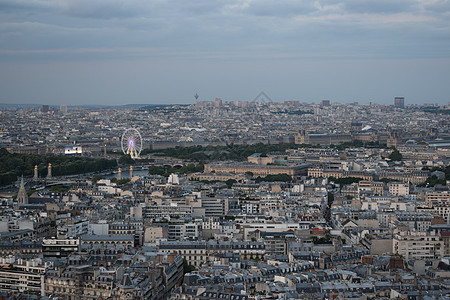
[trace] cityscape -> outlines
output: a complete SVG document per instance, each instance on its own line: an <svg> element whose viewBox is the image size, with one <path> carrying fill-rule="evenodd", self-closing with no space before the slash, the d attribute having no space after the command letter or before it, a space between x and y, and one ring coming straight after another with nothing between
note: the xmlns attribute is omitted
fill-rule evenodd
<svg viewBox="0 0 450 300"><path fill-rule="evenodd" d="M325 100L315 103L295 101L274 102L262 91L254 101L197 100L191 105L141 105L98 107L35 105L2 105L0 111L0 201L0 250L2 255L0 269L0 296L4 299L411 299L448 299L450 274L450 105L410 105L404 97L393 97L392 105L341 103Z"/></svg>
<svg viewBox="0 0 450 300"><path fill-rule="evenodd" d="M0 300L306 300L450 300L450 0L186 0L0 0Z"/></svg>

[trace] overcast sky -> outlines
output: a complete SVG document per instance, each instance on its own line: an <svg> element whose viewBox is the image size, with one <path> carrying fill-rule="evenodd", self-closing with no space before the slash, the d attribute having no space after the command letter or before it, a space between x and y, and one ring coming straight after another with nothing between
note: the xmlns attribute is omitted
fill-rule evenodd
<svg viewBox="0 0 450 300"><path fill-rule="evenodd" d="M235 100L251 101L263 90L275 101L296 100L303 102L318 102L323 99L344 103L353 102L392 103L395 96L405 96L405 103L434 103L447 104L450 100L450 0L318 0L68 0L0 0L0 103L35 103L56 105L65 104L195 103L194 94L198 93L201 100L213 100L217 96L226 101Z"/></svg>

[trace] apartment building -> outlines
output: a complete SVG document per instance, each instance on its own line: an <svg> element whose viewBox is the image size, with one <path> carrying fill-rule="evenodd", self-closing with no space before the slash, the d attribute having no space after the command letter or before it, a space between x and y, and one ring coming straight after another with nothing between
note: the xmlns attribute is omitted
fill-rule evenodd
<svg viewBox="0 0 450 300"><path fill-rule="evenodd" d="M396 182L389 182L388 185L389 193L396 196L405 196L409 195L410 189L409 185L408 183Z"/></svg>
<svg viewBox="0 0 450 300"><path fill-rule="evenodd" d="M373 192L374 195L382 195L383 193L385 184L383 182L379 182L367 181L363 180L358 183L358 192L360 193L365 191L369 191Z"/></svg>
<svg viewBox="0 0 450 300"><path fill-rule="evenodd" d="M42 253L45 258L56 258L67 257L71 254L80 250L80 238L75 238L59 239L53 238L51 239L44 239L42 242Z"/></svg>
<svg viewBox="0 0 450 300"><path fill-rule="evenodd" d="M234 163L224 164L212 163L210 164L205 164L204 171L206 173L227 173L240 174L251 173L255 176L262 176L282 174L286 174L292 176L302 175L306 175L309 164L303 164L292 166L261 165L251 164Z"/></svg>
<svg viewBox="0 0 450 300"><path fill-rule="evenodd" d="M206 244L205 242L185 241L161 241L159 245L159 250L165 253L175 252L182 256L189 264L198 267L202 265L207 259L207 255Z"/></svg>
<svg viewBox="0 0 450 300"><path fill-rule="evenodd" d="M437 206L450 203L450 193L446 191L444 192L436 192L426 193L425 197L425 201L428 206L431 207Z"/></svg>
<svg viewBox="0 0 450 300"><path fill-rule="evenodd" d="M397 253L403 256L406 260L413 259L440 259L443 255L444 244L440 239L439 235L434 233L405 231L407 232L399 232L393 235L393 253Z"/></svg>
<svg viewBox="0 0 450 300"><path fill-rule="evenodd" d="M44 291L44 279L46 270L52 264L49 262L43 262L41 259L37 258L29 260L17 259L14 257L2 257L0 260L0 292L11 292L20 293L29 292L42 295Z"/></svg>

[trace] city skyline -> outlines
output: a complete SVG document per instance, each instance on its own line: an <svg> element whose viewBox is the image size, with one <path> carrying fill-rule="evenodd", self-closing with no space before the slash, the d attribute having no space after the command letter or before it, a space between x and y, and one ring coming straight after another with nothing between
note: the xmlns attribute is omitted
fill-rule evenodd
<svg viewBox="0 0 450 300"><path fill-rule="evenodd" d="M270 102L274 96L261 91L253 102L199 101L193 105L125 106L10 106L0 105L0 296L4 299L154 299L158 300L203 299L259 300L264 299L442 299L449 295L450 243L450 123L449 106L404 106L406 98L397 94L389 105L338 104L326 99L314 104L295 101Z"/></svg>
<svg viewBox="0 0 450 300"><path fill-rule="evenodd" d="M0 299L172 300L346 299L448 299L450 294L450 7L450 0L91 0L0 0Z"/></svg>
<svg viewBox="0 0 450 300"><path fill-rule="evenodd" d="M161 102L149 103L142 102L142 103L105 104L88 104L90 103L82 104L62 104L58 103L54 104L38 103L0 103L0 107L34 108L42 111L44 106L52 110L60 111L61 107L72 108L97 108L132 107L157 106L187 106L194 105L197 103L214 103L214 99L220 99L224 104L227 103L232 104L237 102L240 103L281 103L279 104L294 102L298 102L299 105L317 105L321 106L323 101L330 101L330 105L336 104L341 105L368 105L391 106L396 107L395 102L396 96L391 103L362 102L355 101L353 102L348 101L346 102L335 101L327 99L316 99L311 101L291 100L277 100L273 101L272 98L266 101L266 99L260 101L255 99L241 100L226 100L219 97L216 97L211 99L201 100L200 99L185 103L181 102L165 103ZM406 102L403 107L398 108L406 108L411 105L414 107L427 106L434 106L447 107L450 103L434 103L430 102L422 103L408 103Z"/></svg>
<svg viewBox="0 0 450 300"><path fill-rule="evenodd" d="M450 26L448 15L450 4L446 1L330 1L273 3L269 1L191 1L187 3L175 1L60 1L56 2L8 0L0 3L0 91L0 103L44 103L52 105L68 104L193 103L193 94L198 93L201 100L209 100L219 97L227 101L238 100L251 100L262 89L276 101L297 100L304 102L315 102L325 99L343 103L349 102L390 104L395 96L404 96L407 104L430 103L448 104L450 89L446 81L450 76L449 38Z"/></svg>

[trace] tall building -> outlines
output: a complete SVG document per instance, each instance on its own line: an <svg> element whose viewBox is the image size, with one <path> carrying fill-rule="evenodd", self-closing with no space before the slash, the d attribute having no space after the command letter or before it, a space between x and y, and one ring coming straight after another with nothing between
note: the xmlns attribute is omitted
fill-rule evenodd
<svg viewBox="0 0 450 300"><path fill-rule="evenodd" d="M214 104L215 107L218 108L222 107L222 100L220 98L216 98Z"/></svg>
<svg viewBox="0 0 450 300"><path fill-rule="evenodd" d="M20 187L17 197L17 200L19 204L28 204L28 197L27 193L25 189L23 178L23 176L22 175Z"/></svg>
<svg viewBox="0 0 450 300"><path fill-rule="evenodd" d="M61 113L67 113L67 105L61 105L60 108Z"/></svg>
<svg viewBox="0 0 450 300"><path fill-rule="evenodd" d="M394 100L394 106L397 108L404 108L404 97L395 97Z"/></svg>
<svg viewBox="0 0 450 300"><path fill-rule="evenodd" d="M330 106L330 100L322 100L320 104L322 107L329 106Z"/></svg>
<svg viewBox="0 0 450 300"><path fill-rule="evenodd" d="M43 113L47 113L49 110L49 105L42 105L42 111Z"/></svg>

